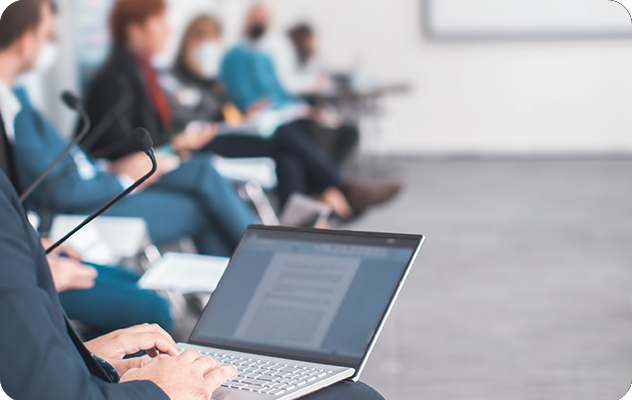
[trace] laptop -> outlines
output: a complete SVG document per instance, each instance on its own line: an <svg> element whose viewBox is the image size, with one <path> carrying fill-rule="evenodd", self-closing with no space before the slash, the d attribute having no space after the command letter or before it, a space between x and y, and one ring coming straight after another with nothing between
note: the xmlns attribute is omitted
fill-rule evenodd
<svg viewBox="0 0 632 400"><path fill-rule="evenodd" d="M371 233L279 227L250 226L246 231L226 270L187 343L177 343L180 351L193 350L204 357L211 357L236 367L237 375L215 392L211 398L219 400L263 400L268 399L293 400L346 379L357 381L364 367L424 240L423 236L383 233Z"/></svg>

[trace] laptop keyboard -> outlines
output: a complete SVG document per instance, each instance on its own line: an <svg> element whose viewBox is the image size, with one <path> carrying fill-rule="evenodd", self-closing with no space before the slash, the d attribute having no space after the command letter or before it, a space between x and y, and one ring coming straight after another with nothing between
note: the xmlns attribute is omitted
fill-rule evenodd
<svg viewBox="0 0 632 400"><path fill-rule="evenodd" d="M217 360L223 365L234 365L237 370L237 375L221 386L225 387L277 396L297 389L333 374L333 370L309 367L291 363L273 362L253 357L241 357L214 352L207 352L199 351L198 354L202 357L211 357ZM186 350L180 349L180 353Z"/></svg>

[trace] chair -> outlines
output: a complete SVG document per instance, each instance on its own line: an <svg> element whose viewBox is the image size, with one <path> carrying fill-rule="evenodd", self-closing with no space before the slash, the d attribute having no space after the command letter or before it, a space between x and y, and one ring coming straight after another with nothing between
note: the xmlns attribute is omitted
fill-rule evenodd
<svg viewBox="0 0 632 400"><path fill-rule="evenodd" d="M275 226L280 224L279 218L270 200L265 191L275 189L278 183L276 175L276 164L272 159L266 158L224 158L217 156L212 158L212 162L217 171L224 177L237 183L241 186L240 194L252 203L257 213L263 224Z"/></svg>

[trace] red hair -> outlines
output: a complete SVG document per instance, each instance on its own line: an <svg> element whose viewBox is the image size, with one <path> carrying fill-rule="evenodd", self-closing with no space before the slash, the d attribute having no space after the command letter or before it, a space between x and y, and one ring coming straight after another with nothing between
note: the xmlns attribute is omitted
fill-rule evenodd
<svg viewBox="0 0 632 400"><path fill-rule="evenodd" d="M114 4L109 17L110 32L113 42L118 45L126 45L128 41L128 30L131 25L142 24L151 17L164 13L167 7L165 0L117 0Z"/></svg>

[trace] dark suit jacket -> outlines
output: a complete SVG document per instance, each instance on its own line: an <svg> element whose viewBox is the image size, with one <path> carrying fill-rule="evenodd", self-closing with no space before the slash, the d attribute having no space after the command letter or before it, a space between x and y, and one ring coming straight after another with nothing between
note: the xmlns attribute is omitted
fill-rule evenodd
<svg viewBox="0 0 632 400"><path fill-rule="evenodd" d="M109 117L121 102L128 104L104 133L90 148L82 146L85 151L94 158L103 158L115 160L138 151L138 147L133 140L132 133L135 128L142 127L148 130L154 141L154 147L157 148L170 142L172 136L165 128L149 97L139 65L130 51L122 47L116 47L112 51L107 61L97 73L88 88L85 104L86 110L92 122L92 126L96 127L102 120ZM92 144L94 139L89 136L83 142Z"/></svg>
<svg viewBox="0 0 632 400"><path fill-rule="evenodd" d="M68 322L60 303L38 235L31 227L14 189L4 173L0 173L0 381L5 392L15 400L45 399L50 400L130 400L134 399L169 400L164 392L151 382L143 381L121 384L112 383L105 372L83 345Z"/></svg>

